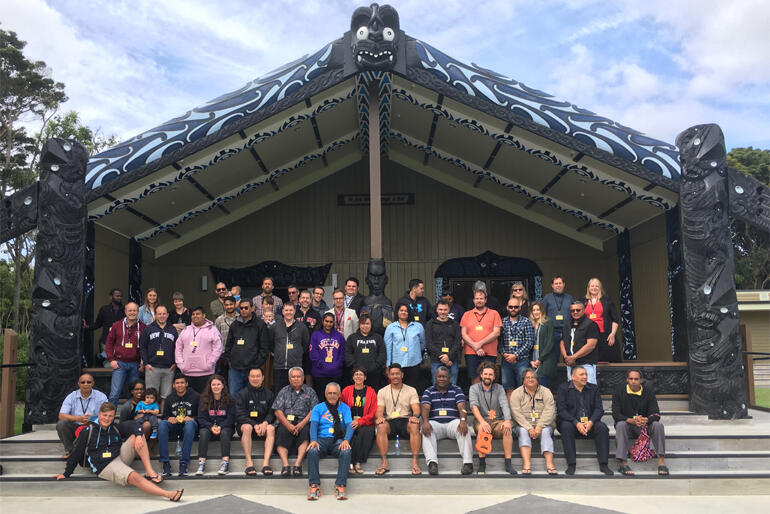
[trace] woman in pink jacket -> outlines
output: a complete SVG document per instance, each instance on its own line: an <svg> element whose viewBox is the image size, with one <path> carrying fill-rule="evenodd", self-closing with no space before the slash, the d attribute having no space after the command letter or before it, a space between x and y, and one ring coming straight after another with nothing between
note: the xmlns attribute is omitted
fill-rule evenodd
<svg viewBox="0 0 770 514"><path fill-rule="evenodd" d="M219 331L211 321L207 320L202 307L197 307L191 311L192 324L187 326L180 334L176 342L175 355L176 364L179 369L187 378L189 386L198 393L202 393L206 389L209 378L215 373L215 366L222 352L223 347Z"/></svg>

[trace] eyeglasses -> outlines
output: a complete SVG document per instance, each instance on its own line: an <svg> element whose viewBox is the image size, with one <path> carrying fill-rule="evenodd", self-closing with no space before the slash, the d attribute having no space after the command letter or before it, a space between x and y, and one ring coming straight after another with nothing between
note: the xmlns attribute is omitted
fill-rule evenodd
<svg viewBox="0 0 770 514"><path fill-rule="evenodd" d="M93 381L80 381L79 384L93 384Z"/></svg>
<svg viewBox="0 0 770 514"><path fill-rule="evenodd" d="M217 288L216 291L219 292L223 291L227 291L227 289L225 288Z"/></svg>
<svg viewBox="0 0 770 514"><path fill-rule="evenodd" d="M520 308L520 306L518 305L509 305L506 307L510 310L519 310Z"/></svg>
<svg viewBox="0 0 770 514"><path fill-rule="evenodd" d="M581 308L577 308L579 309L570 309L570 311L571 313L582 312L583 309Z"/></svg>
<svg viewBox="0 0 770 514"><path fill-rule="evenodd" d="M513 288L512 290L516 292L521 291L523 291L523 289L521 288Z"/></svg>

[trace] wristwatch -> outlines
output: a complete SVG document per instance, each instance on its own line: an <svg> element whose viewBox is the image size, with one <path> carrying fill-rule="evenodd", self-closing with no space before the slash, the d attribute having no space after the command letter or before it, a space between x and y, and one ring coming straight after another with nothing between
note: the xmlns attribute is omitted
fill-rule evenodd
<svg viewBox="0 0 770 514"><path fill-rule="evenodd" d="M460 419L459 417L460 421L465 422L466 420L466 418L465 417L461 417Z"/></svg>

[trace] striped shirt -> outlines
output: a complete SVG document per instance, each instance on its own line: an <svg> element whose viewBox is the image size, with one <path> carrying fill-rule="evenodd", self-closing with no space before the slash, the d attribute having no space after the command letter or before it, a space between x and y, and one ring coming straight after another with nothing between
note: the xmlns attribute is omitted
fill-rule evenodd
<svg viewBox="0 0 770 514"><path fill-rule="evenodd" d="M441 423L447 423L460 417L457 404L466 402L466 397L460 387L450 384L446 392L441 393L435 385L425 390L422 396L421 403L431 406L429 419Z"/></svg>

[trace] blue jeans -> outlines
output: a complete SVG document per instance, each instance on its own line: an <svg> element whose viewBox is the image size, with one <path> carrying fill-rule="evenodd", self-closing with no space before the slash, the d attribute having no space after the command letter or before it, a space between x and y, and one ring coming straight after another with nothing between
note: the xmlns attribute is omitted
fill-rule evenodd
<svg viewBox="0 0 770 514"><path fill-rule="evenodd" d="M519 361L515 363L509 363L503 359L501 366L502 384L506 391L517 388L523 384L523 374L526 369L530 367L529 360Z"/></svg>
<svg viewBox="0 0 770 514"><path fill-rule="evenodd" d="M580 366L584 367L587 373L588 378L588 382L597 385L596 364L581 364ZM572 368L569 366L567 366L567 380L570 381L571 379L571 374Z"/></svg>
<svg viewBox="0 0 770 514"><path fill-rule="evenodd" d="M231 396L235 397L247 384L248 380L248 370L244 371L237 370L231 367L230 367L229 371L228 380L228 385L230 392Z"/></svg>
<svg viewBox="0 0 770 514"><path fill-rule="evenodd" d="M192 420L187 421L182 424L178 423L172 424L165 420L161 420L158 425L158 440L159 462L169 462L169 438L175 441L181 436L183 440L182 445L182 453L180 457L180 463L189 464L192 447L198 426L196 421Z"/></svg>
<svg viewBox="0 0 770 514"><path fill-rule="evenodd" d="M139 376L139 362L127 362L117 361L118 365L118 368L112 371L110 392L108 401L117 407L123 387L126 382L130 384L134 381L138 380Z"/></svg>
<svg viewBox="0 0 770 514"><path fill-rule="evenodd" d="M458 380L459 372L459 363L455 362L449 367L450 377L450 381L452 385L456 385ZM439 367L443 366L443 364L439 362L437 363L431 363L432 384L435 384L435 379L436 373Z"/></svg>
<svg viewBox="0 0 770 514"><path fill-rule="evenodd" d="M338 458L338 468L335 483L336 486L346 486L347 479L351 460L351 449L341 451L339 447L343 439L334 440L332 437L327 438L317 438L320 448L314 448L307 453L309 485L320 485L320 471L319 473L320 458L326 455L331 455Z"/></svg>

